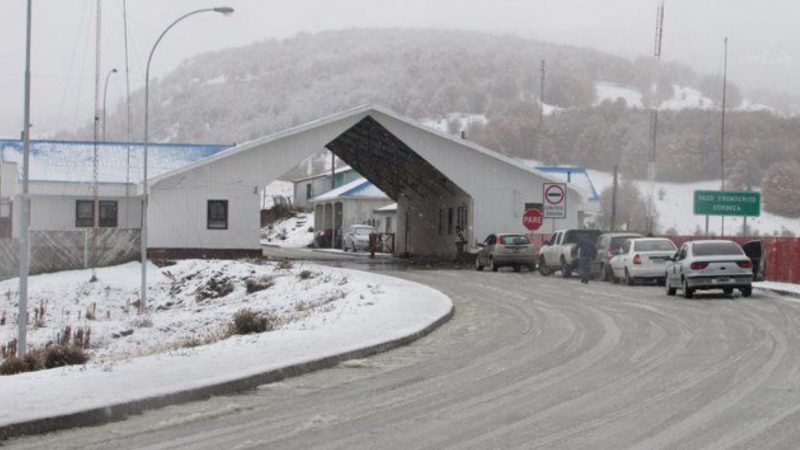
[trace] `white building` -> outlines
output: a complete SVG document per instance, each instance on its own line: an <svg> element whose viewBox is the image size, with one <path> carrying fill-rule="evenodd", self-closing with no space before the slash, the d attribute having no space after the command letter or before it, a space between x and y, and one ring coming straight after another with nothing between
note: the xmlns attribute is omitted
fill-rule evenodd
<svg viewBox="0 0 800 450"><path fill-rule="evenodd" d="M150 180L150 196L148 213L149 247L167 252L171 250L182 253L217 251L246 254L259 251L259 189L282 175L310 156L326 148L371 182L397 204L397 239L395 253L402 254L449 257L456 253L451 239L442 237L454 234L457 225L465 229L471 246L491 232L526 232L522 222L526 203L542 203L543 183L556 181L546 174L468 141L444 134L380 107L364 106L237 146ZM557 228L576 228L583 221L583 199L578 189L567 187L567 216L552 223Z"/></svg>

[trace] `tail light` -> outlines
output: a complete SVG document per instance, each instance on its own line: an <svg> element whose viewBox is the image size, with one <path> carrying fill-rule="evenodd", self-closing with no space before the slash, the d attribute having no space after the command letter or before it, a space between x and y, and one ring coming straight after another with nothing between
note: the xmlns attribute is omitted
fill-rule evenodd
<svg viewBox="0 0 800 450"><path fill-rule="evenodd" d="M693 262L689 267L693 270L702 270L708 267L708 263L706 262Z"/></svg>
<svg viewBox="0 0 800 450"><path fill-rule="evenodd" d="M747 260L749 261L738 261L737 264L740 268L748 269L752 269L753 265L751 261Z"/></svg>
<svg viewBox="0 0 800 450"><path fill-rule="evenodd" d="M636 254L633 259L633 264L639 265L642 264L641 257L639 254Z"/></svg>

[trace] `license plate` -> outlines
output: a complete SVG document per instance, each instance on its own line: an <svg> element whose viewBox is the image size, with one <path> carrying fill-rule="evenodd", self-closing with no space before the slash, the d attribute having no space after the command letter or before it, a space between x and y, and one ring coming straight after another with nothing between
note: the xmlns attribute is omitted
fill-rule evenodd
<svg viewBox="0 0 800 450"><path fill-rule="evenodd" d="M730 282L730 279L728 278L715 278L717 279L712 279L712 283L726 283Z"/></svg>
<svg viewBox="0 0 800 450"><path fill-rule="evenodd" d="M518 253L520 252L520 248L513 248L512 251L512 253Z"/></svg>

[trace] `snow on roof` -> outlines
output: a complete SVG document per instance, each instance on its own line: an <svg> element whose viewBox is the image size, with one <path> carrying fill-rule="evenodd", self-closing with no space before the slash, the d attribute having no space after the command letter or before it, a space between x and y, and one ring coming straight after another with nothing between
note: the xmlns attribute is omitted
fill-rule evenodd
<svg viewBox="0 0 800 450"><path fill-rule="evenodd" d="M398 207L398 203L393 203L388 205L374 210L374 212L382 213L383 212L396 212Z"/></svg>
<svg viewBox="0 0 800 450"><path fill-rule="evenodd" d="M30 181L65 182L93 182L93 165L94 141L83 141L32 140L30 150ZM142 180L143 154L143 145L139 143L129 144L122 142L98 142L98 181L108 183L124 183L128 178L132 184ZM148 177L155 176L175 170L224 150L228 145L160 144L148 144ZM17 162L19 174L21 178L23 143L19 139L0 139L0 156L4 162ZM128 156L130 148L130 176L127 176Z"/></svg>
<svg viewBox="0 0 800 450"><path fill-rule="evenodd" d="M297 179L291 181L294 183L297 183L311 180L319 178L323 178L331 175L331 171L332 170L328 169L324 171L317 174ZM353 168L348 165L340 167L336 168L335 172L337 175L341 173L348 172L354 170Z"/></svg>
<svg viewBox="0 0 800 450"><path fill-rule="evenodd" d="M374 198L372 199L388 198L388 196L364 178L360 178L322 194L310 200L312 203L342 198Z"/></svg>

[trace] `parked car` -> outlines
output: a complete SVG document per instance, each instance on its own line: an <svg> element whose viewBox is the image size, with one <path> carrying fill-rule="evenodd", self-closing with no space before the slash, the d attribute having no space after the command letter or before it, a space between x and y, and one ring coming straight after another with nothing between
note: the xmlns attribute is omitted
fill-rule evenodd
<svg viewBox="0 0 800 450"><path fill-rule="evenodd" d="M748 297L752 295L753 264L739 245L734 242L726 240L703 240L686 242L674 256L666 268L665 273L666 281L665 286L667 295L671 296L676 294L677 289L681 289L685 298L692 298L696 290L720 289L727 295L733 294L734 289L739 289L743 297Z"/></svg>
<svg viewBox="0 0 800 450"><path fill-rule="evenodd" d="M367 251L369 250L369 235L373 233L377 233L377 231L374 227L367 225L350 225L350 226L344 236L343 241L343 248L345 252L349 250L355 252L360 250Z"/></svg>
<svg viewBox="0 0 800 450"><path fill-rule="evenodd" d="M599 236L597 242L597 255L593 263L592 268L593 275L601 278L607 281L612 281L613 275L609 261L621 251L622 245L627 239L638 238L644 237L640 234L627 232L615 232L613 233L605 233Z"/></svg>
<svg viewBox="0 0 800 450"><path fill-rule="evenodd" d="M577 263L576 244L584 237L589 237L592 241L596 241L598 237L603 233L599 230L575 229L556 231L549 241L544 244L539 251L538 262L540 272L543 276L547 276L560 269L564 278L569 278L573 271L577 270Z"/></svg>
<svg viewBox="0 0 800 450"><path fill-rule="evenodd" d="M480 271L487 267L496 272L501 267L508 266L513 267L514 271L520 271L521 267L526 267L531 271L535 270L535 256L534 249L527 236L520 234L504 234L496 233L488 236L483 243L478 245L479 249L475 261L476 269Z"/></svg>
<svg viewBox="0 0 800 450"><path fill-rule="evenodd" d="M621 279L628 285L632 285L638 280L655 280L663 284L665 277L665 268L676 252L677 248L671 240L664 238L635 238L624 241L621 248L609 262L612 272L613 281L617 282Z"/></svg>

